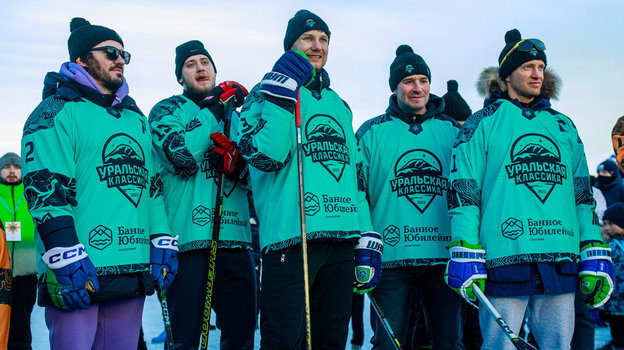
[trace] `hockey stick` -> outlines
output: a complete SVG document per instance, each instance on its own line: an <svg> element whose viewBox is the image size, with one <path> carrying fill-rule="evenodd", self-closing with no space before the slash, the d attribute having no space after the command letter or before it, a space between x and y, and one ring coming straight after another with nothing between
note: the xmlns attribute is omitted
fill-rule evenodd
<svg viewBox="0 0 624 350"><path fill-rule="evenodd" d="M375 313L379 319L387 334L391 339L393 343L395 350L403 350L398 339L394 333L383 311L379 306L377 302L370 292L366 294L371 302L371 305Z"/></svg>
<svg viewBox="0 0 624 350"><path fill-rule="evenodd" d="M505 333L506 335L511 341L514 347L519 350L538 350L515 334L513 332L498 312L476 284L473 283L473 290L480 302L486 309Z"/></svg>
<svg viewBox="0 0 624 350"><path fill-rule="evenodd" d="M224 173L221 171L217 185L217 192L215 204L215 210L213 224L212 237L210 245L210 250L206 288L206 292L200 347L203 350L207 350L210 324L212 297L215 273L216 258L221 222L223 202L223 193ZM231 114L235 107L234 100L237 98L233 95L230 99L223 101L225 111L224 128L223 134L229 138L231 120Z"/></svg>
<svg viewBox="0 0 624 350"><path fill-rule="evenodd" d="M166 298L166 293L164 285L159 285L159 297L161 305L163 320L165 329L166 337L167 349L174 350L174 344L172 330L168 310L168 306ZM167 273L165 266L162 269L162 277L164 281Z"/></svg>
<svg viewBox="0 0 624 350"><path fill-rule="evenodd" d="M311 335L310 299L308 266L307 243L306 229L305 206L304 179L303 176L303 155L302 138L301 123L300 92L296 103L295 118L295 122L297 138L298 171L299 187L299 203L301 227L302 249L304 286L305 296L306 337L308 350L312 350Z"/></svg>

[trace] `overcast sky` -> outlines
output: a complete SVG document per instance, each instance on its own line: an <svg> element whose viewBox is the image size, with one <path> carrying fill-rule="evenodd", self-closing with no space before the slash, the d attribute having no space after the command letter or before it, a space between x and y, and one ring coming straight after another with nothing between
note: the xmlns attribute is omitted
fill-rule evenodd
<svg viewBox="0 0 624 350"><path fill-rule="evenodd" d="M563 86L559 101L553 101L553 108L567 115L574 121L584 142L591 174L600 162L611 154L610 131L617 118L624 114L622 81L624 77L624 1L558 1L464 1L454 0L420 1L341 1L337 0L301 1L291 0L245 1L167 1L161 0L55 1L0 0L0 127L3 135L0 139L0 155L10 151L19 151L23 125L28 116L41 100L43 78L48 71L58 71L61 63L68 61L67 42L71 17L84 17L92 23L109 27L117 31L133 58L125 71L131 94L145 114L160 100L182 91L174 76L175 46L190 39L201 40L213 57L218 71L217 81L236 80L251 89L283 52L283 38L287 22L301 7L310 10L325 20L331 31L327 68L334 89L348 102L354 113L354 130L365 121L385 111L390 93L388 85L389 66L399 44L408 44L425 59L432 72L431 92L440 96L446 93L446 81L453 78L459 82L459 90L474 111L482 107L482 100L475 88L475 81L483 68L497 64L497 58L504 45L504 35L507 30L517 27L525 38L540 38L547 46L548 67L561 75Z"/></svg>

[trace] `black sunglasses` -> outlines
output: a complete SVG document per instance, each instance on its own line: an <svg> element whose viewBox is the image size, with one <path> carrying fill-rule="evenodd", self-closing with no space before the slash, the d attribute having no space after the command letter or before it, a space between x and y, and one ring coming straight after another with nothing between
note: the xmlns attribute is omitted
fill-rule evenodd
<svg viewBox="0 0 624 350"><path fill-rule="evenodd" d="M91 49L91 51L103 51L106 53L107 57L109 60L113 61L117 60L118 57L121 56L125 64L129 64L130 62L131 55L129 52L117 49L117 48L110 46L104 46L100 47L96 47Z"/></svg>

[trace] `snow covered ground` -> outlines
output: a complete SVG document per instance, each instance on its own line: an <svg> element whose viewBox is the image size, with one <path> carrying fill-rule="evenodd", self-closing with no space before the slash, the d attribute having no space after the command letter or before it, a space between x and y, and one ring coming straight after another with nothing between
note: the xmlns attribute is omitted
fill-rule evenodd
<svg viewBox="0 0 624 350"><path fill-rule="evenodd" d="M153 350L165 348L162 343L152 344L151 339L159 334L164 329L162 319L160 305L155 295L147 297L144 309L143 320L143 328L148 349ZM33 338L33 350L39 350L49 349L48 332L44 319L44 309L36 305L31 317ZM610 340L610 336L608 328L597 328L595 342L596 348L601 347ZM214 350L219 349L218 344L219 334L218 330L210 331L209 342L209 349ZM364 317L365 323L365 339L370 339L372 332L370 325L365 321L369 319L369 308L368 303L365 303ZM259 349L260 339L259 330L256 330L256 337L255 348ZM366 340L363 349L371 349L371 345ZM351 349L350 344L347 344L347 350ZM351 333L348 338L351 339Z"/></svg>

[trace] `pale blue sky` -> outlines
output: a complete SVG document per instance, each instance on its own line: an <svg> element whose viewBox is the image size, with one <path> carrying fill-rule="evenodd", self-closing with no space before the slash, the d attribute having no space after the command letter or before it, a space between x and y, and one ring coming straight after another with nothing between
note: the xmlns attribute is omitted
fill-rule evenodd
<svg viewBox="0 0 624 350"><path fill-rule="evenodd" d="M548 66L562 76L563 86L559 100L552 105L574 121L585 144L590 170L593 174L598 163L611 154L610 131L617 118L624 114L621 82L624 77L624 31L620 20L624 17L624 1L460 1L456 0L422 1L281 1L180 1L148 0L68 1L0 0L0 126L3 136L0 140L0 154L10 151L18 151L24 122L41 98L43 76L49 71L57 71L62 63L68 60L67 43L70 19L75 16L84 17L92 23L110 27L120 34L133 59L125 72L131 95L146 115L157 101L182 91L174 76L174 50L178 44L191 39L200 39L212 55L218 70L217 80L236 80L251 89L283 52L282 43L287 21L298 9L306 8L322 17L332 31L327 69L334 89L348 102L354 113L354 128L385 110L389 96L388 71L398 45L408 44L425 59L432 71L432 93L444 95L448 79L458 80L461 93L474 111L483 106L474 86L477 77L483 68L496 64L507 30L518 27L524 38L536 37L543 40L547 46Z"/></svg>

